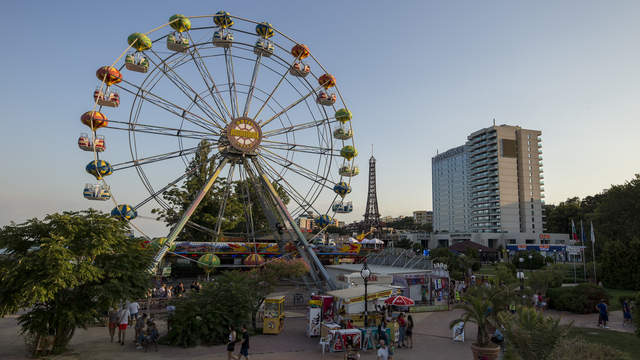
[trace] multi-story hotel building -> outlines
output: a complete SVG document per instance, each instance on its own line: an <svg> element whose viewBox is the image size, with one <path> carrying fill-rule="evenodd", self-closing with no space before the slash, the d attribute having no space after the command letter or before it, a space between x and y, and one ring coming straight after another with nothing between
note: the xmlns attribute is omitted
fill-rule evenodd
<svg viewBox="0 0 640 360"><path fill-rule="evenodd" d="M468 231L469 225L469 193L468 170L469 153L464 144L437 155L432 158L432 190L433 212L433 225L434 231L444 232L445 231L449 232Z"/></svg>
<svg viewBox="0 0 640 360"><path fill-rule="evenodd" d="M467 143L436 156L432 160L434 230L439 232L448 231L503 233L543 233L542 200L544 196L540 131L523 129L518 126L496 125L470 133ZM462 170L448 171L454 158L465 164ZM466 221L460 222L460 214L464 214ZM464 186L460 184L461 180L467 182Z"/></svg>

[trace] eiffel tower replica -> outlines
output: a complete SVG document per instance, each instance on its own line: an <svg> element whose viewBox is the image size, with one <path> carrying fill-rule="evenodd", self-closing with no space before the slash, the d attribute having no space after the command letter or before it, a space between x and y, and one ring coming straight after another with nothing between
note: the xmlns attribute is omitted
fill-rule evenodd
<svg viewBox="0 0 640 360"><path fill-rule="evenodd" d="M380 236L381 232L380 215L378 207L376 184L376 160L373 154L373 145L372 147L372 155L369 160L369 176L368 193L366 206L366 210L364 216L364 220L362 223L362 229L365 233L373 230L373 234Z"/></svg>

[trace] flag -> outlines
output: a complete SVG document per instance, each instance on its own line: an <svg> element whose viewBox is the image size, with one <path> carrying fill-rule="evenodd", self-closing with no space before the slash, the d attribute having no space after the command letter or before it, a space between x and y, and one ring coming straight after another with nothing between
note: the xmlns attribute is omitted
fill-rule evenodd
<svg viewBox="0 0 640 360"><path fill-rule="evenodd" d="M591 222L591 229L590 233L591 241L594 245L595 242L595 238L594 229L592 221Z"/></svg>
<svg viewBox="0 0 640 360"><path fill-rule="evenodd" d="M578 240L577 233L574 221L573 222L573 218L571 221L571 235L572 239L576 241Z"/></svg>
<svg viewBox="0 0 640 360"><path fill-rule="evenodd" d="M580 222L581 232L581 241L582 245L584 245L586 238L584 231L582 218Z"/></svg>

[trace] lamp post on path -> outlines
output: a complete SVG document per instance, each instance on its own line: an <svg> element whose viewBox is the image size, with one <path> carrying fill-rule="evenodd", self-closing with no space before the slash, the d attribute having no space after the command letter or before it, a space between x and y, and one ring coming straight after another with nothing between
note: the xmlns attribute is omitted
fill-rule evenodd
<svg viewBox="0 0 640 360"><path fill-rule="evenodd" d="M365 257L364 261L363 266L360 273L364 281L365 292L364 293L364 324L365 330L368 326L368 306L367 302L368 292L368 281L371 274L370 270L369 270Z"/></svg>

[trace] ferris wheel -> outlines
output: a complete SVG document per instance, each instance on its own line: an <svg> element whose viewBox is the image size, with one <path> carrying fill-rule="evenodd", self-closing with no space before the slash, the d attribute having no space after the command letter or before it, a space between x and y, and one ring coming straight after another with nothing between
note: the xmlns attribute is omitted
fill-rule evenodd
<svg viewBox="0 0 640 360"><path fill-rule="evenodd" d="M296 222L299 217L310 217L317 226L325 227L334 223L336 214L350 213L354 207L344 199L351 191L351 178L359 173L351 123L352 116L338 88L336 78L321 65L308 46L294 40L268 23L241 18L220 10L214 15L194 16L172 15L167 23L148 32L131 34L127 40L129 46L112 65L102 66L95 72L100 83L93 94L94 108L80 116L89 131L80 135L78 142L80 148L94 155L85 170L99 181L85 186L83 195L87 200L113 201L112 215L131 222L132 226L142 232L135 224L138 213L146 207L170 208L162 196L198 170L191 165L204 144L211 146L207 161L214 164L206 179L163 243L154 260L155 268L187 225L210 234L211 241L220 241L228 236L222 226L231 193L242 192L246 229L233 237L255 242L257 234L253 224L252 204L259 204L272 232L280 242L288 235L312 269L311 275L318 281L331 281ZM220 205L215 215L216 225L212 229L189 219L216 181L222 189ZM138 177L147 194L135 199L115 199L115 184L126 187ZM291 200L287 207L281 199L283 193ZM257 199L249 197L249 187L254 188ZM119 173L126 173L124 180L117 180Z"/></svg>

